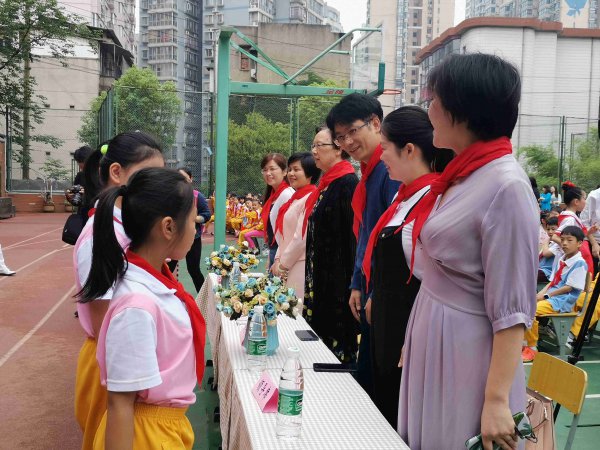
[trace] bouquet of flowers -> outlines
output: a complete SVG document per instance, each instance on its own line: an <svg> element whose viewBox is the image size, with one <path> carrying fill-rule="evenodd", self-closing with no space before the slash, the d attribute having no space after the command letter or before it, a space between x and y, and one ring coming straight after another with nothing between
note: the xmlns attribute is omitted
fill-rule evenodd
<svg viewBox="0 0 600 450"><path fill-rule="evenodd" d="M218 251L213 251L205 260L208 271L223 276L228 276L233 268L233 263L238 261L242 273L246 272L250 269L257 267L259 262L258 258L249 251L248 243L244 241L240 248L232 246L221 245Z"/></svg>
<svg viewBox="0 0 600 450"><path fill-rule="evenodd" d="M245 282L241 282L230 289L217 285L214 289L217 302L216 308L232 320L251 314L255 305L262 305L268 325L275 325L278 314L282 313L294 319L300 314L299 301L293 288L287 288L280 278L263 276L259 278L250 278Z"/></svg>

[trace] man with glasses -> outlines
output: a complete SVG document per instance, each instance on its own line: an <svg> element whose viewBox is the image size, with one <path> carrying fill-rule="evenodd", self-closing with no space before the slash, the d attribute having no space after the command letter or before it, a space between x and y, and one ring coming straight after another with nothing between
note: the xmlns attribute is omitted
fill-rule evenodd
<svg viewBox="0 0 600 450"><path fill-rule="evenodd" d="M365 314L365 309L370 292L361 268L367 243L372 230L381 216L387 209L398 190L399 183L389 179L388 173L381 160L380 132L383 112L380 102L374 97L361 94L349 94L331 109L326 120L328 127L331 131L335 143L361 165L361 180L355 191L352 203L354 214L354 230L357 241L357 247L354 271L351 284L351 295L349 301L349 306L354 316L361 323L361 337L357 367L358 371L357 378L362 387L371 395L372 387L370 348L370 330Z"/></svg>

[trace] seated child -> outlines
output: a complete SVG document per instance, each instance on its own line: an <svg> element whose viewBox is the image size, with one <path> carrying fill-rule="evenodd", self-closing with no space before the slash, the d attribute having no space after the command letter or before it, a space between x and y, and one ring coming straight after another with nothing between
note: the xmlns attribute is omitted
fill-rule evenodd
<svg viewBox="0 0 600 450"><path fill-rule="evenodd" d="M553 271L551 275L551 282L540 291L537 296L536 316L547 314L571 312L579 295L585 287L587 269L587 265L580 252L580 248L584 239L583 231L578 226L567 226L561 232L561 245L564 255L559 261L555 262ZM537 351L537 343L539 336L539 323L535 318L531 328L525 331L526 346L523 347L522 356L524 362L528 362L533 360Z"/></svg>
<svg viewBox="0 0 600 450"><path fill-rule="evenodd" d="M233 228L235 236L238 237L240 232L243 220L248 209L247 205L245 203L246 201L244 197L239 197L237 206L234 210L234 214L231 219L231 227Z"/></svg>
<svg viewBox="0 0 600 450"><path fill-rule="evenodd" d="M558 217L548 217L545 222L545 231L548 235L550 239L542 246L539 257L540 257L538 277L538 282L546 282L550 281L554 261L556 257L561 258L563 253L559 245L551 240L552 237L558 226Z"/></svg>
<svg viewBox="0 0 600 450"><path fill-rule="evenodd" d="M260 216L258 212L259 206L258 202L255 202L249 199L246 202L246 206L248 209L243 220L238 240L240 246L246 240L246 236L248 232L258 229L259 224L262 225L260 220Z"/></svg>

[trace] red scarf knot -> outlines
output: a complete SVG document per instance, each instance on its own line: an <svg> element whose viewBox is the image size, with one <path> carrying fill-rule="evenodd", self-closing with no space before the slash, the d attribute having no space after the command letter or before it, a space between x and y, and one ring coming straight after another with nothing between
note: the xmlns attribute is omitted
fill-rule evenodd
<svg viewBox="0 0 600 450"><path fill-rule="evenodd" d="M439 173L429 173L418 178L408 185L404 184L400 185L397 196L381 217L373 229L370 235L363 260L362 268L366 278L367 286L369 286L371 274L371 263L372 255L377 243L380 233L395 215L398 207L402 202L409 199L422 189L434 183L439 176ZM394 233L400 232L403 227L414 220L417 207L416 205L404 220L402 224Z"/></svg>
<svg viewBox="0 0 600 450"><path fill-rule="evenodd" d="M309 184L297 190L287 202L280 208L276 222L274 233L280 232L283 237L284 235L284 221L285 215L288 211L292 205L294 201L301 199L308 195L309 195L318 190L316 186L312 184Z"/></svg>
<svg viewBox="0 0 600 450"><path fill-rule="evenodd" d="M302 236L305 236L307 228L308 221L320 196L328 187L332 182L349 174L354 174L355 172L354 168L347 160L341 160L332 167L321 177L317 190L313 191L308 198L305 204L302 232Z"/></svg>
<svg viewBox="0 0 600 450"><path fill-rule="evenodd" d="M265 240L267 240L267 233L268 227L270 220L270 213L273 203L277 200L284 190L289 187L288 183L284 180L275 191L272 191L268 198L265 202L262 209L261 214L261 220L263 224L263 228L265 237Z"/></svg>
<svg viewBox="0 0 600 450"><path fill-rule="evenodd" d="M205 364L204 359L204 354L206 327L205 321L192 295L186 292L182 284L178 282L169 269L166 263L163 264L161 272L158 271L153 267L144 259L130 250L127 250L126 255L128 262L133 264L148 272L151 275L164 284L167 288L176 290L175 296L183 302L189 314L190 318L193 335L193 343L195 352L196 366L196 373L198 385L202 382Z"/></svg>

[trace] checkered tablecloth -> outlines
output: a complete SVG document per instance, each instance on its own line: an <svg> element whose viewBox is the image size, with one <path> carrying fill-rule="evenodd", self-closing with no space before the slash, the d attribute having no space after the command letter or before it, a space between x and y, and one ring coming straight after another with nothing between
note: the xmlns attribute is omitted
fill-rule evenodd
<svg viewBox="0 0 600 450"><path fill-rule="evenodd" d="M300 360L304 368L305 389L302 436L292 444L278 440L275 435L275 424L276 414L262 414L251 393L252 388L259 376L246 370L246 357L240 336L242 325L225 317L216 310L213 289L218 282L218 276L209 274L196 300L206 320L208 336L211 342L213 362L220 400L220 423L224 449L305 449L309 450L342 449L346 450L391 449L409 449L377 409L368 396L351 375L344 373L316 373L311 369L314 362L336 363L340 362L321 341L301 342L293 331L311 328L302 317L295 319L280 315L278 319L279 349L275 355L267 357L267 369L273 381L277 383L290 346L300 347Z"/></svg>

